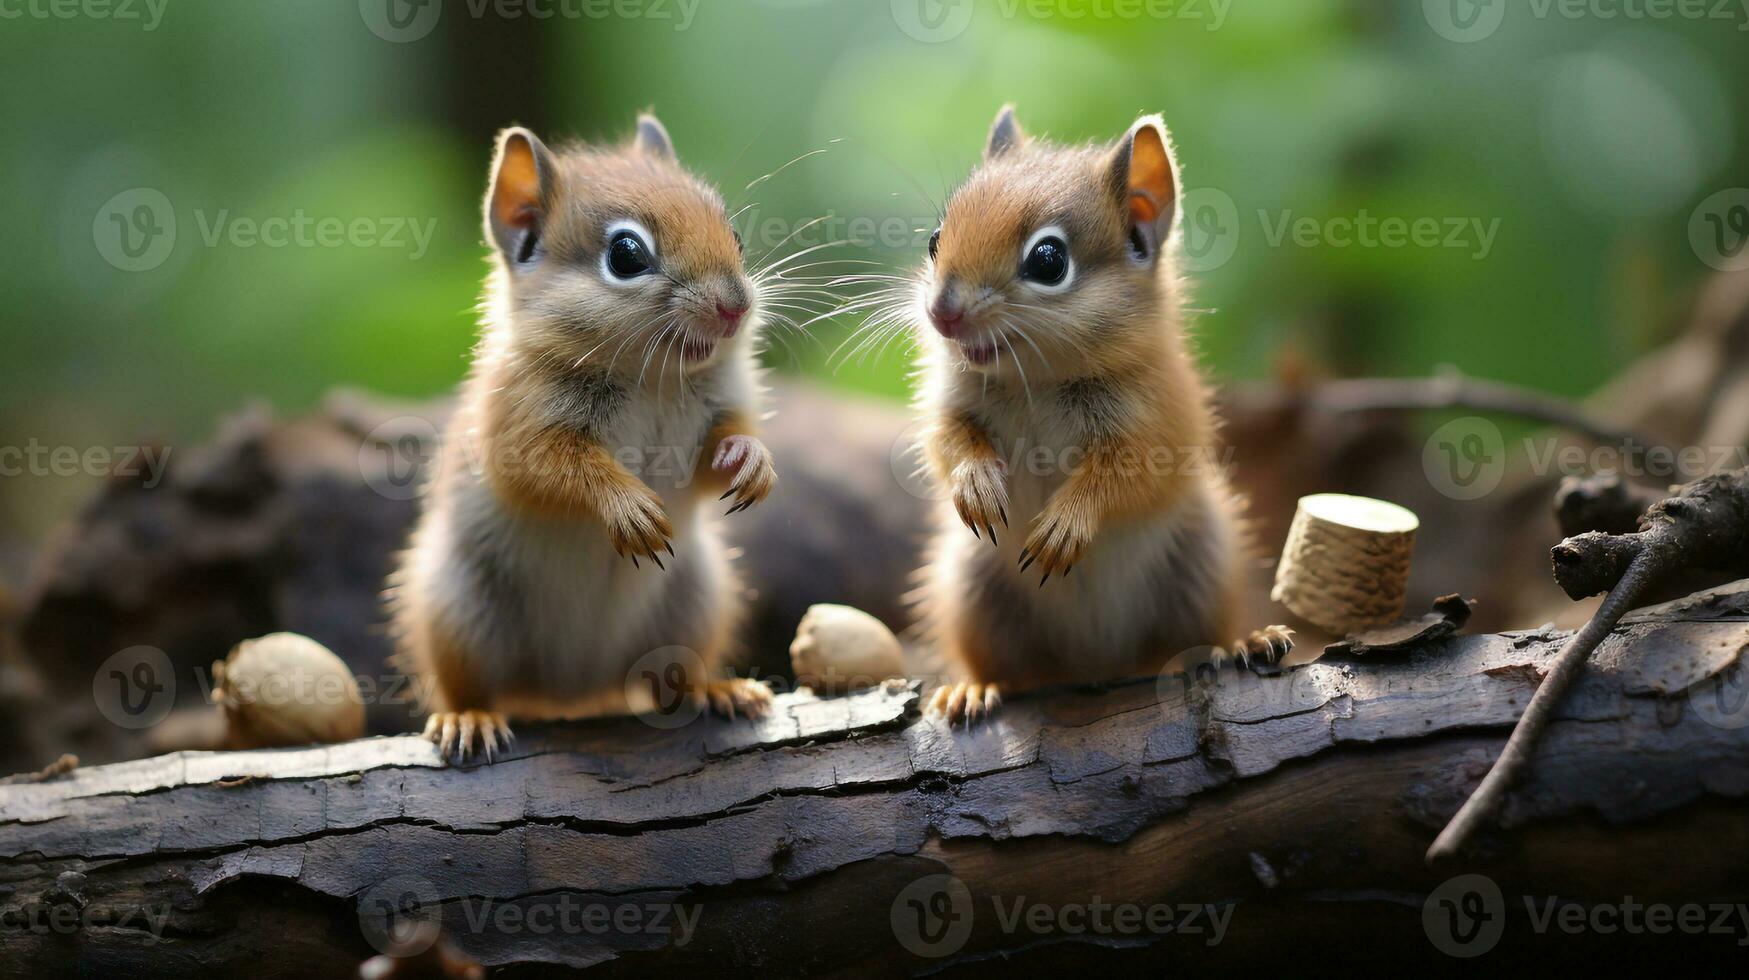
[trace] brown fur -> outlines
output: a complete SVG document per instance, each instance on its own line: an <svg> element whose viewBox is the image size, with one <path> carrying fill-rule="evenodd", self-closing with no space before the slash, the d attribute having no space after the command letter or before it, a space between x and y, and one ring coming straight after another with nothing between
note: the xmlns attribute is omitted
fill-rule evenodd
<svg viewBox="0 0 1749 980"><path fill-rule="evenodd" d="M448 752L459 735L464 755L478 733L489 751L507 710L525 717L571 716L625 708L632 663L640 654L685 649L687 691L725 711L759 712L770 696L761 686L713 677L741 615L741 591L713 525L698 512L707 504L743 508L764 499L776 482L769 454L752 433L757 385L749 336L755 331L756 294L719 194L681 168L659 123L645 116L633 141L610 149L575 145L554 153L524 130L503 133L484 210L487 235L496 247L482 312L484 329L420 524L393 589L393 610L403 663L431 679L440 701L429 732ZM606 268L610 233L629 221L646 241L654 271L627 277Z"/></svg>
<svg viewBox="0 0 1749 980"><path fill-rule="evenodd" d="M1232 638L1244 556L1236 504L1214 459L1217 427L1207 387L1185 346L1175 254L1177 173L1160 120L1147 116L1113 146L1064 147L1025 138L1006 109L993 128L985 161L952 196L919 295L922 318L939 309L964 315L944 322L944 338L925 325L925 458L953 503L934 548L923 594L929 624L952 673L966 683L942 689L936 707L973 717L995 704L989 690L1097 680L1158 669L1187 647L1222 644ZM1060 290L1041 289L1021 276L1022 250L1045 228L1060 229L1073 260L1072 276ZM1053 467L1009 472L1031 447L1052 452ZM995 548L966 544L967 527Z"/></svg>

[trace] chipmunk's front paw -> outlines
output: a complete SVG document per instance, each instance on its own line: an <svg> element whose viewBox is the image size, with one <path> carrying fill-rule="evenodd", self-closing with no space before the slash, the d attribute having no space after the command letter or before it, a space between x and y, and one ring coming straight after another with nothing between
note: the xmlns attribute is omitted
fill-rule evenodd
<svg viewBox="0 0 1749 980"><path fill-rule="evenodd" d="M1019 568L1023 572L1036 563L1043 572L1040 583L1041 588L1052 574L1066 575L1082 557L1093 537L1094 529L1090 524L1062 511L1047 509L1034 526L1019 560Z"/></svg>
<svg viewBox="0 0 1749 980"><path fill-rule="evenodd" d="M768 686L760 681L744 678L728 678L710 681L704 686L703 695L710 708L718 714L731 719L742 717L757 719L765 717L771 710L773 696Z"/></svg>
<svg viewBox="0 0 1749 980"><path fill-rule="evenodd" d="M961 682L936 688L928 709L929 714L944 718L950 726L962 722L969 726L994 715L1002 703L998 685Z"/></svg>
<svg viewBox="0 0 1749 980"><path fill-rule="evenodd" d="M1293 630L1283 625L1271 625L1255 631L1234 642L1232 655L1242 664L1248 667L1254 661L1266 664L1275 664L1294 648Z"/></svg>
<svg viewBox="0 0 1749 980"><path fill-rule="evenodd" d="M489 764L496 749L507 749L515 738L503 713L475 710L451 712L434 712L429 717L422 736L437 744L440 756L447 763L452 757L465 763L471 756L477 739Z"/></svg>
<svg viewBox="0 0 1749 980"><path fill-rule="evenodd" d="M757 438L747 435L732 435L723 439L719 445L711 465L714 471L725 476L733 474L729 487L719 499L726 499L733 495L734 502L726 514L732 514L750 507L767 497L777 479L770 452Z"/></svg>
<svg viewBox="0 0 1749 980"><path fill-rule="evenodd" d="M648 558L659 567L665 568L659 554L664 551L671 556L675 554L669 540L674 532L660 501L650 492L639 494L628 494L604 517L614 550L623 557L630 557L635 565L643 558Z"/></svg>
<svg viewBox="0 0 1749 980"><path fill-rule="evenodd" d="M960 463L954 469L951 475L953 504L961 520L971 529L975 536L980 536L980 525L993 545L998 543L994 524L999 521L1005 528L1009 525L1006 514L1007 498L1007 466L999 457L976 459Z"/></svg>

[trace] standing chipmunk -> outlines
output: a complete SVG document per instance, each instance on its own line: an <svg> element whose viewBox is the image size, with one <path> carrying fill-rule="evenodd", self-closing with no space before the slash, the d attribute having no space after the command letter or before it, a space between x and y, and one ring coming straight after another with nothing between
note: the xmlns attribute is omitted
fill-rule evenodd
<svg viewBox="0 0 1749 980"><path fill-rule="evenodd" d="M983 162L951 196L919 283L921 311L940 336L924 344L924 455L966 529L946 514L924 577L925 622L960 681L937 687L929 707L950 720L974 721L998 708L1003 690L1110 679L1158 670L1184 649L1218 644L1233 636L1245 549L1234 499L1214 458L1215 421L1207 387L1185 347L1177 270L1179 183L1167 133L1158 115L1141 118L1115 146L1063 147L1028 139L1006 106L991 127ZM1271 626L1237 643L1239 656L1279 657L1291 647L1291 632Z"/></svg>
<svg viewBox="0 0 1749 980"><path fill-rule="evenodd" d="M445 757L509 743L507 719L571 717L628 707L626 677L635 663L677 680L679 691L728 715L766 713L771 692L757 681L714 676L740 613L741 592L716 529L700 509L725 498L730 514L764 499L776 481L769 452L752 432L758 389L752 346L758 296L719 194L678 165L668 134L655 117L642 116L631 142L611 149L576 146L552 152L524 128L500 134L485 209L485 229L495 251L482 307L483 333L409 550L390 590L394 624L403 664L429 681L435 699L425 732Z"/></svg>

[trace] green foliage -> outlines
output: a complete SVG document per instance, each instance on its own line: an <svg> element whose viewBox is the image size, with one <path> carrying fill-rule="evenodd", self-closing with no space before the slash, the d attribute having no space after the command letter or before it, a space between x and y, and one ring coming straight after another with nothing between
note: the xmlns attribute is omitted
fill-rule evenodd
<svg viewBox="0 0 1749 980"><path fill-rule="evenodd" d="M1189 186L1230 198L1237 236L1231 260L1196 275L1197 346L1222 377L1266 375L1279 351L1292 347L1337 373L1420 374L1448 362L1476 374L1582 394L1657 338L1706 271L1687 238L1692 210L1710 194L1745 182L1739 130L1749 66L1739 22L1537 17L1516 6L1494 37L1460 45L1432 30L1420 2L1137 3L1171 16L1097 16L1129 7L1121 0L973 0L973 20L951 40L926 44L899 28L907 0L704 0L681 30L685 3L632 3L652 16L504 18L489 5L450 3L430 37L394 44L370 32L353 0L263 4L170 2L155 28L85 16L0 21L5 235L0 276L9 303L0 373L0 439L197 436L212 417L260 395L291 412L342 382L414 397L448 390L465 369L484 254L477 211L490 137L474 120L529 122L556 136L618 137L643 106L659 110L686 160L750 208L740 223L785 228L822 214L841 238L855 218L904 231L826 251L903 272L916 264L940 202L976 159L993 111L1012 100L1029 130L1068 140L1110 139L1141 112L1162 111L1173 130ZM139 186L162 191L177 213L177 245L163 264L142 273L115 269L94 246L94 220L114 194ZM297 215L344 220L406 218L433 231L424 251L367 244L265 246L206 236L219 217L256 221ZM1498 224L1489 247L1341 247L1329 241L1330 221L1361 216ZM853 324L823 323L773 352L774 364L901 396L908 367L900 351L832 370L827 357ZM509 10L601 10L584 2L540 1ZM1311 218L1312 245L1271 236ZM816 148L826 149L745 190L755 179Z"/></svg>

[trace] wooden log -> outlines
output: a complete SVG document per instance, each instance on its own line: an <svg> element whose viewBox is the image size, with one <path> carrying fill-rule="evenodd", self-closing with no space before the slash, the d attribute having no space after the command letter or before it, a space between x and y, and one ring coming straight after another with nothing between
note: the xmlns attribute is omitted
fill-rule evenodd
<svg viewBox="0 0 1749 980"><path fill-rule="evenodd" d="M993 724L966 732L918 716L916 691L901 684L828 701L784 693L770 719L663 727L628 718L523 729L516 749L493 764L446 769L420 738L386 737L316 748L174 755L77 771L49 781L0 787L0 962L11 975L343 977L411 924L439 922L447 943L502 975L542 975L592 965L608 976L676 972L778 975L1150 969L1452 966L1448 950L1529 966L1740 965L1746 926L1706 913L1721 931L1651 935L1535 924L1562 904L1737 908L1749 894L1749 708L1722 696L1741 690L1749 629L1749 581L1633 615L1616 630L1563 706L1528 778L1512 792L1501 825L1458 863L1426 868L1421 854L1486 769L1563 639L1556 631L1438 638L1397 654L1326 660L1265 676L1228 668L1015 698ZM1484 876L1473 931L1448 918L1471 911L1469 874Z"/></svg>

